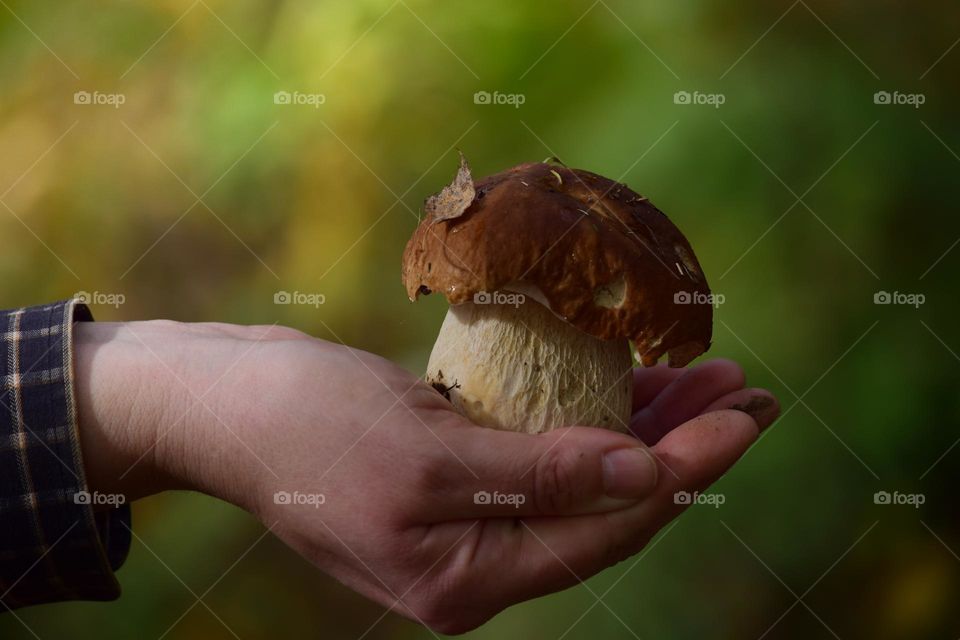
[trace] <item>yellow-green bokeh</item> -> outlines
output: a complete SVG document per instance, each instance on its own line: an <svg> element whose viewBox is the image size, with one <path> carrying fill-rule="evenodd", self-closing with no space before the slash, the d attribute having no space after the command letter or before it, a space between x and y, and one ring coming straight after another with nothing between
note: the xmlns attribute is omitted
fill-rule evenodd
<svg viewBox="0 0 960 640"><path fill-rule="evenodd" d="M478 176L547 156L624 181L665 210L692 242L715 291L723 294L711 354L741 360L751 382L779 394L787 414L718 485L726 504L691 509L645 554L566 592L512 608L469 637L578 638L648 638L757 638L795 638L838 637L957 637L960 529L956 515L958 394L960 334L955 318L960 250L948 251L960 233L960 128L957 123L960 11L951 3L682 3L359 0L348 2L184 0L7 2L0 13L0 268L2 307L32 304L87 291L123 293L122 307L93 306L99 320L156 318L283 324L384 355L421 372L446 305L435 295L411 305L400 284L399 260L426 197L451 179L461 148ZM125 593L117 603L54 605L18 613L41 637L160 637L227 638L231 633L199 604L186 587L203 594L263 532L247 514L199 495L155 496L134 506L136 541L120 577ZM241 637L359 638L382 613L267 536L203 600ZM391 614L375 626L367 638L428 638L430 633ZM880 490L924 493L923 509L875 505L872 495ZM921 308L872 303L878 290L924 293ZM272 304L277 290L323 293L322 307ZM925 95L921 107L875 104L877 90ZM723 106L675 104L677 91L724 94ZM475 104L476 91L524 95L522 106ZM322 106L275 104L277 91L324 95ZM77 92L124 95L122 106L75 104ZM31 637L10 615L0 618L2 637Z"/></svg>

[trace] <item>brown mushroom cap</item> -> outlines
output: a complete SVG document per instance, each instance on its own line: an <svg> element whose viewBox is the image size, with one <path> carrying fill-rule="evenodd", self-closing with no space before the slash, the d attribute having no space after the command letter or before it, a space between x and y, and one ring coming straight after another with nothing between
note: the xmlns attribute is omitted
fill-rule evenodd
<svg viewBox="0 0 960 640"><path fill-rule="evenodd" d="M707 282L689 242L661 211L628 187L593 173L546 163L526 163L474 182L475 195L469 193L469 170L464 162L457 180L467 184L468 198L453 210L437 211L436 200L451 200L448 190L428 201L428 213L409 240L403 255L402 279L411 301L421 293L442 292L452 305L474 300L477 293L511 290L519 282L537 287L555 315L586 333L602 339L626 338L632 340L643 364L650 367L666 352L670 366L683 366L709 348L712 330L712 313Z"/></svg>

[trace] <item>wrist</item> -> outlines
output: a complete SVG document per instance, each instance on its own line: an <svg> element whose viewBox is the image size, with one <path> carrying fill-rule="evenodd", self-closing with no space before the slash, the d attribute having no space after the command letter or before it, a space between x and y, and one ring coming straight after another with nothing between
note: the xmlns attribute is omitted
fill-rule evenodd
<svg viewBox="0 0 960 640"><path fill-rule="evenodd" d="M105 323L79 322L73 326L74 354L74 380L78 429L87 482L91 491L122 494L130 501L169 488L172 479L166 478L156 464L155 450L161 417L161 408L157 399L165 394L149 359L151 355L126 330L126 323Z"/></svg>
<svg viewBox="0 0 960 640"><path fill-rule="evenodd" d="M171 489L199 490L247 508L258 477L244 464L251 455L246 441L254 439L244 411L222 391L237 388L237 381L226 377L243 377L244 367L235 367L240 355L249 351L249 342L236 338L243 328L188 324L165 321L119 323L77 323L74 327L75 359L74 366L79 435L87 478L91 491L122 493L129 501Z"/></svg>

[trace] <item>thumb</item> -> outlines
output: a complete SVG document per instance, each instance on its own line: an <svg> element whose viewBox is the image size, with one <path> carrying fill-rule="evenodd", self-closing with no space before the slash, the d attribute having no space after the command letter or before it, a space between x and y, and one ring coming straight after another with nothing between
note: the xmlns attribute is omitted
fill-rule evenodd
<svg viewBox="0 0 960 640"><path fill-rule="evenodd" d="M635 437L598 428L570 427L535 435L501 431L469 425L456 430L454 448L462 457L464 464L447 466L453 476L437 513L445 520L482 517L564 515L606 512L629 507L652 493L657 485L657 463L651 451Z"/></svg>

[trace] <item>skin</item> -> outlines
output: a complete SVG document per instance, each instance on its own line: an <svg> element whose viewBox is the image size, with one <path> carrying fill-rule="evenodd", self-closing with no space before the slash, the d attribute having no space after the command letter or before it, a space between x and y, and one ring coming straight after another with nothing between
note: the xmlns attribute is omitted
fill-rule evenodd
<svg viewBox="0 0 960 640"><path fill-rule="evenodd" d="M123 494L130 500L172 489L196 490L227 501L255 514L272 532L313 564L363 595L437 631L456 634L477 627L508 606L573 585L641 550L652 536L686 507L674 502L674 492L703 490L720 477L774 420L780 408L766 390L746 388L742 368L728 360L712 360L690 369L636 369L632 436L588 427L569 427L537 436L486 429L467 422L435 391L411 373L376 355L315 339L289 328L153 321L126 323L78 323L75 330L76 393L86 476L92 491ZM275 493L323 494L323 504L277 504ZM522 504L476 504L475 492L522 495Z"/></svg>

